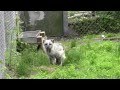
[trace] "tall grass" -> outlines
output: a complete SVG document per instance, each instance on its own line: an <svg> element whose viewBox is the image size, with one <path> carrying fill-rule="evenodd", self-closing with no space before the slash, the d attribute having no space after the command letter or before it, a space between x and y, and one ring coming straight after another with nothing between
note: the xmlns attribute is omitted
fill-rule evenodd
<svg viewBox="0 0 120 90"><path fill-rule="evenodd" d="M37 52L36 47L28 46L20 53L16 53L12 61L12 65L14 66L15 64L15 70L18 77L29 78L42 79L40 78L57 79L71 79L78 78L76 79L87 78L89 79L94 78L102 79L107 78L120 78L120 44L119 42L111 41L101 41L92 43L92 39L98 36L89 36L87 37L82 38L84 39L74 40L75 39L68 41L62 42L65 47L66 53L65 51L66 55L67 58L64 64L64 66L60 66L52 65L49 64L49 60L46 54L41 51L41 50Z"/></svg>
<svg viewBox="0 0 120 90"><path fill-rule="evenodd" d="M17 67L16 71L18 76L29 76L33 70L33 67L36 67L44 65L49 65L49 61L47 55L46 57L46 53L45 55L41 50L37 52L35 48L33 48L27 49L29 48L25 49L21 52L21 60L19 61L19 65Z"/></svg>
<svg viewBox="0 0 120 90"><path fill-rule="evenodd" d="M71 48L76 47L76 40L74 38L71 42Z"/></svg>
<svg viewBox="0 0 120 90"><path fill-rule="evenodd" d="M65 79L63 78L67 79L72 78L72 79L77 78L96 78L104 79L105 78L120 78L120 44L117 42L103 41L105 42L93 43L89 43L85 45L77 45L77 47L75 47L71 48L67 54L67 61L66 61L64 66L63 67L59 67L59 65L53 72L49 73L41 71L39 75L39 73L35 75L31 76L31 78L46 78Z"/></svg>

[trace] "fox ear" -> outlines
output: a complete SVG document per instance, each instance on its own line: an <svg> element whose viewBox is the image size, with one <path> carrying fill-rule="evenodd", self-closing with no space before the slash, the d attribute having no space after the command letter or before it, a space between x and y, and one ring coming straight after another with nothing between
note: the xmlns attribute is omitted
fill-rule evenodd
<svg viewBox="0 0 120 90"><path fill-rule="evenodd" d="M54 44L54 39L52 39L51 40Z"/></svg>

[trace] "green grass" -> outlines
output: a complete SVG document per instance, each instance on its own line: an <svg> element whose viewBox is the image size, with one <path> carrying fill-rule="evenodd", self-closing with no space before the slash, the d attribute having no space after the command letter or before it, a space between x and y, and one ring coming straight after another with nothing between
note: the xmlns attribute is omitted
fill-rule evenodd
<svg viewBox="0 0 120 90"><path fill-rule="evenodd" d="M14 51L10 52L12 53L10 58L9 52L10 53L8 50L6 53L6 65L7 67L10 71L10 73L8 73L8 76L12 78L19 78L23 77L25 78L29 77L29 76L32 72L34 67L38 67L44 65L46 66L49 65L49 61L47 55L43 53L44 52L40 50L38 51L35 49L37 48L31 45L27 45L26 48L23 49L23 51L21 51L21 53ZM12 71L12 75L11 73Z"/></svg>
<svg viewBox="0 0 120 90"><path fill-rule="evenodd" d="M15 54L15 55L12 60L12 65L16 67L15 68L14 72L16 73L17 77L18 78L22 78L22 79L26 78L33 79L108 79L115 78L119 79L120 77L120 44L119 42L111 41L95 41L94 38L99 38L100 35L88 35L77 40L73 39L67 40L68 41L61 40L60 42L64 45L66 52L65 51L66 55L67 58L64 64L64 66L60 66L52 65L49 64L49 60L46 54L44 54L41 50L37 52L36 49L36 47L31 47L24 49L21 53Z"/></svg>
<svg viewBox="0 0 120 90"><path fill-rule="evenodd" d="M103 42L104 41L97 43L89 43L85 45L77 45L77 47L75 47L71 48L67 54L67 59L63 67L57 66L48 66L49 69L49 67L56 68L52 71L50 73L49 70L43 70L39 69L37 74L31 76L30 78L34 78L36 79L40 78L55 79L83 79L81 78L90 79L94 79L94 78L98 79L102 79L107 78L105 79L112 78L120 78L120 43L116 42L105 41Z"/></svg>
<svg viewBox="0 0 120 90"><path fill-rule="evenodd" d="M22 76L26 76L26 77L30 75L30 74L33 70L34 67L37 67L43 65L47 65L45 66L49 65L49 61L48 58L41 50L37 52L35 49L36 48L31 48L33 49L25 49L23 52L22 50L21 59L19 62L19 65L18 65L16 70L18 77Z"/></svg>

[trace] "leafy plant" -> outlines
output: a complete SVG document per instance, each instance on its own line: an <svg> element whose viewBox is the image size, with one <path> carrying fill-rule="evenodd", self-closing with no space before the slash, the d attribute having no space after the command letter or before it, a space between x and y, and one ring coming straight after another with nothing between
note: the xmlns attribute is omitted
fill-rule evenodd
<svg viewBox="0 0 120 90"><path fill-rule="evenodd" d="M76 47L76 40L74 38L71 42L71 48Z"/></svg>
<svg viewBox="0 0 120 90"><path fill-rule="evenodd" d="M91 17L84 18L82 17L79 18L79 17L74 18L70 19L69 20L69 24L70 28L71 28L77 32L78 34L82 36L88 34L101 34L99 33L106 31L104 32L111 33L118 33L120 30L120 20L117 18L120 16L119 14L120 12L115 12L113 11L109 12L111 11L106 12L100 11L97 12L96 10L96 16L91 18Z"/></svg>

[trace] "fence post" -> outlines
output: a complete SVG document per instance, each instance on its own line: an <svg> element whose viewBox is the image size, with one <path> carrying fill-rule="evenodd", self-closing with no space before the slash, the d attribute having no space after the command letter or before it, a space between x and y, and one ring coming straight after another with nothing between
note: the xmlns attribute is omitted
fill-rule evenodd
<svg viewBox="0 0 120 90"><path fill-rule="evenodd" d="M4 19L4 11L0 11L0 79L3 79L4 78L4 74L5 60L5 47L6 49L5 40L5 32Z"/></svg>
<svg viewBox="0 0 120 90"><path fill-rule="evenodd" d="M63 31L64 35L67 33L64 33L68 31L68 12L67 11L63 11Z"/></svg>

